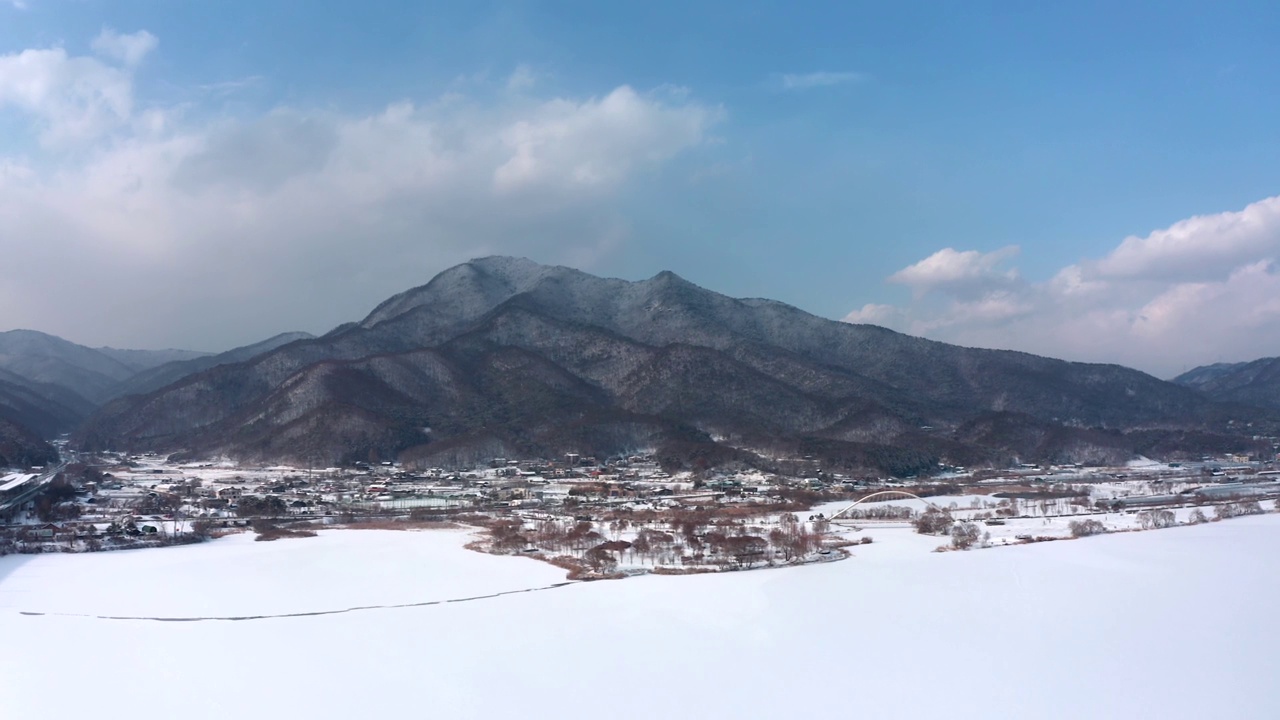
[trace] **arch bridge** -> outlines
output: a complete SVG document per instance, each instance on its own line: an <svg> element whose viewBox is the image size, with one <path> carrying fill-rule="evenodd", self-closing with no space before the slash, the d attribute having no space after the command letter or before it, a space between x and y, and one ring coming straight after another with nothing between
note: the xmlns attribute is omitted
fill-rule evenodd
<svg viewBox="0 0 1280 720"><path fill-rule="evenodd" d="M900 490L883 490L868 495L855 501L848 506L842 509L827 519L829 521L833 521L852 510L856 507L874 498L886 496L899 496L906 497L918 500L922 502L931 509L942 510L940 508L928 500L912 493Z"/></svg>

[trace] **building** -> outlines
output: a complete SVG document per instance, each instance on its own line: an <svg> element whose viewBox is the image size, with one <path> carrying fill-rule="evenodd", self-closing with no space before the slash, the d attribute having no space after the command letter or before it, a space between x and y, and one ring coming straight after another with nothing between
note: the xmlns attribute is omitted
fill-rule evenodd
<svg viewBox="0 0 1280 720"><path fill-rule="evenodd" d="M27 473L5 475L0 480L0 515L7 515L32 498L39 487L39 481L40 475Z"/></svg>

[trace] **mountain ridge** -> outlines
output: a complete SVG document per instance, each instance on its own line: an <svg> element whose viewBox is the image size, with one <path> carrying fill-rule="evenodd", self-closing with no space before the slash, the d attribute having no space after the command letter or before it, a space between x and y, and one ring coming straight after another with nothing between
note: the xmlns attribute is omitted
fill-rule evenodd
<svg viewBox="0 0 1280 720"><path fill-rule="evenodd" d="M318 458L330 462L377 457L480 459L488 447L512 454L552 456L572 449L608 454L635 448L681 448L670 460L765 458L775 448L822 447L831 457L926 456L933 461L1033 452L1046 458L1092 444L1118 456L1151 438L1117 441L1106 433L1231 436L1235 422L1275 423L1276 417L1262 410L1213 402L1197 392L1118 365L1073 363L1011 351L966 348L904 335L885 328L826 320L773 300L732 298L700 287L668 271L634 283L516 258L490 257L460 264L377 305L367 316L316 338L296 340L247 360L211 367L145 395L118 399L101 408L73 439L84 448L114 447L275 460ZM991 413L1062 429L1040 433L1038 443L999 440L1013 434L1005 422L976 433L962 429ZM965 438L982 438L978 449L962 447Z"/></svg>
<svg viewBox="0 0 1280 720"><path fill-rule="evenodd" d="M201 354L195 357L178 359L144 369L123 381L113 389L112 398L128 395L145 394L162 388L187 376L218 365L240 362L294 341L315 338L309 333L296 331L281 333L261 341L215 354Z"/></svg>
<svg viewBox="0 0 1280 720"><path fill-rule="evenodd" d="M1172 382L1197 390L1205 396L1218 402L1231 402L1280 411L1280 357L1265 357L1253 361L1234 363L1219 363L1195 368L1174 378Z"/></svg>
<svg viewBox="0 0 1280 720"><path fill-rule="evenodd" d="M0 420L4 421L3 438L6 449L1 455L16 464L42 462L56 456L56 451L46 441L76 429L102 405L130 390L155 390L186 375L220 363L241 361L294 340L312 337L305 333L284 333L260 342L218 354L179 350L125 350L107 347L92 348L35 330L19 329L0 332Z"/></svg>

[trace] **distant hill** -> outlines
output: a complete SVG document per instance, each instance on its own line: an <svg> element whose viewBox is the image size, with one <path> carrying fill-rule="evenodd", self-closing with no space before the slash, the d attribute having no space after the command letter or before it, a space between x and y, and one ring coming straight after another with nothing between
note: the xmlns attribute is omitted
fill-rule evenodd
<svg viewBox="0 0 1280 720"><path fill-rule="evenodd" d="M909 473L940 462L1115 459L1155 445L1176 451L1181 443L1248 444L1247 438L1233 436L1238 423L1276 424L1275 413L1213 402L1193 390L1120 366L1073 363L1014 352L966 348L910 337L883 328L825 320L776 301L726 298L665 272L641 283L610 279L515 258L481 258L444 271L425 285L389 298L358 323L348 323L319 338L296 340L244 362L217 365L144 395L117 399L100 410L72 439L81 447L131 449L323 463L395 457L418 464L464 464L494 456L551 458L567 451L609 455L642 449L655 451L670 465L777 462L777 458L808 456L830 467Z"/></svg>
<svg viewBox="0 0 1280 720"><path fill-rule="evenodd" d="M150 350L119 349L108 347L99 347L97 351L121 363L136 373L152 369L165 364L191 360L211 356L213 353L176 349Z"/></svg>
<svg viewBox="0 0 1280 720"><path fill-rule="evenodd" d="M303 332L291 332L279 334L263 341L214 355L207 354L196 357L179 359L145 369L117 385L112 394L117 397L127 395L143 394L155 391L192 374L220 365L244 361L294 341L314 338L311 334Z"/></svg>
<svg viewBox="0 0 1280 720"><path fill-rule="evenodd" d="M0 333L0 368L31 382L61 386L96 405L110 397L112 388L121 381L133 375L136 371L120 360L100 351L70 342L54 336L31 330L14 330Z"/></svg>
<svg viewBox="0 0 1280 720"><path fill-rule="evenodd" d="M1219 379L1230 375L1236 370L1248 363L1218 363L1197 367L1176 377L1171 381L1181 385L1198 389Z"/></svg>
<svg viewBox="0 0 1280 720"><path fill-rule="evenodd" d="M286 333L261 342L216 355L184 350L124 350L112 348L91 348L34 330L0 331L0 417L29 433L47 439L74 430L103 403L128 392L149 392L191 373L225 363L242 361L297 339L312 337L305 333Z"/></svg>
<svg viewBox="0 0 1280 720"><path fill-rule="evenodd" d="M1196 368L1175 378L1173 382L1199 391L1207 397L1217 401L1245 404L1280 411L1280 358L1272 357L1248 362L1226 364L1222 363Z"/></svg>

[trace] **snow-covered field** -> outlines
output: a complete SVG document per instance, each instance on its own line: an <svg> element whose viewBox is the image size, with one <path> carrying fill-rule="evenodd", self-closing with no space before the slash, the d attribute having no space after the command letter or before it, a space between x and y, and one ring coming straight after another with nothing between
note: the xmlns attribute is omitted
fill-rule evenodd
<svg viewBox="0 0 1280 720"><path fill-rule="evenodd" d="M1280 580L1271 560L1280 554L1280 514L1196 526L968 552L929 553L940 541L904 533L854 550L848 561L783 569L678 577L648 576L465 601L302 617L178 622L98 619L103 615L180 617L270 615L460 599L557 584L564 572L540 562L464 551L465 532L335 531L316 538L257 543L242 535L199 546L81 555L0 557L0 717L123 718L169 714L182 718L549 717L631 718L928 717L957 718L1277 718L1280 701L1272 683L1280 632L1269 611L1280 597Z"/></svg>

